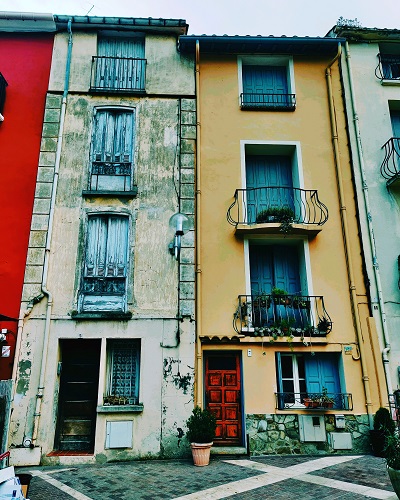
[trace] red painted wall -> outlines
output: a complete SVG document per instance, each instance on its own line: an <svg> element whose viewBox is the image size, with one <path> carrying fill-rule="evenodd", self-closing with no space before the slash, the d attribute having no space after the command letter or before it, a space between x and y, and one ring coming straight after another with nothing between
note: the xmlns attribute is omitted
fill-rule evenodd
<svg viewBox="0 0 400 500"><path fill-rule="evenodd" d="M19 312L35 188L45 102L49 79L53 42L53 34L40 34L28 33L24 34L0 33L0 70L8 84L3 114L5 120L0 125L0 314L17 319ZM9 379L11 375L15 337L9 334L7 340L12 347L12 356L8 358L0 358L0 379ZM0 319L0 328L6 328L17 335L17 322L5 322Z"/></svg>

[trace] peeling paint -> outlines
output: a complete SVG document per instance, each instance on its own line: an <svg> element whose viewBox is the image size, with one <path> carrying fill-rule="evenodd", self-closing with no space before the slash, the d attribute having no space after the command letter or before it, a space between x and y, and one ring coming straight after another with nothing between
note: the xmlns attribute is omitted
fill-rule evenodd
<svg viewBox="0 0 400 500"><path fill-rule="evenodd" d="M17 386L16 391L17 393L25 395L28 390L31 370L31 362L28 360L24 361L19 362L19 374Z"/></svg>

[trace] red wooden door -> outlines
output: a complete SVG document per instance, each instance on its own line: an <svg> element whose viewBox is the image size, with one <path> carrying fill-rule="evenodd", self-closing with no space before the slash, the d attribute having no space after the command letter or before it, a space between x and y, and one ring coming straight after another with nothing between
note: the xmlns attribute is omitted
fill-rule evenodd
<svg viewBox="0 0 400 500"><path fill-rule="evenodd" d="M206 357L206 401L207 407L217 416L217 422L216 437L213 444L224 446L229 445L233 446L242 444L242 422L241 399L241 385L239 353L228 353L208 354Z"/></svg>

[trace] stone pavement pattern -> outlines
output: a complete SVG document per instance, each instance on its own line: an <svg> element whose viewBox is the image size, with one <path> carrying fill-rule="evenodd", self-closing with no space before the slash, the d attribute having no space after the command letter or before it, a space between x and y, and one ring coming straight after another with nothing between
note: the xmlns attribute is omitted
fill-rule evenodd
<svg viewBox="0 0 400 500"><path fill-rule="evenodd" d="M392 500L397 498L393 491L387 473L384 459L367 455L361 456L350 456L337 455L328 457L292 456L268 456L247 458L213 457L209 466L203 468L193 467L191 460L170 460L140 461L89 466L38 467L20 469L21 472L29 470L34 474L29 491L30 500L212 500L228 498L234 500L272 499L281 500L303 500L318 498L353 500L376 498Z"/></svg>

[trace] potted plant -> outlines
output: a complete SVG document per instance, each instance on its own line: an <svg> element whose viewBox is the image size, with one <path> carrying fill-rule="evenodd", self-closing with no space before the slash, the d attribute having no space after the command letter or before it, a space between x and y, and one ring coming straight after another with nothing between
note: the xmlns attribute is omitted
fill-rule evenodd
<svg viewBox="0 0 400 500"><path fill-rule="evenodd" d="M390 413L387 408L380 407L377 411L374 416L374 429L370 431L370 435L371 443L374 455L380 457L385 457L385 445L386 439L394 434L395 429L395 425Z"/></svg>
<svg viewBox="0 0 400 500"><path fill-rule="evenodd" d="M385 451L387 468L390 479L394 490L399 499L400 497L400 438L398 433L388 435L386 439Z"/></svg>
<svg viewBox="0 0 400 500"><path fill-rule="evenodd" d="M268 207L267 209L259 211L256 218L256 223L277 222L281 223L280 231L284 233L288 233L292 228L292 224L294 220L295 216L294 212L291 208L287 206L281 207Z"/></svg>
<svg viewBox="0 0 400 500"><path fill-rule="evenodd" d="M326 387L322 387L322 391L321 395L319 399L320 405L321 406L325 408L333 408L335 400L332 397L328 396L328 392Z"/></svg>
<svg viewBox="0 0 400 500"><path fill-rule="evenodd" d="M290 303L290 299L288 296L288 292L285 290L277 287L273 287L271 291L271 294L273 298L274 304L289 305Z"/></svg>
<svg viewBox="0 0 400 500"><path fill-rule="evenodd" d="M326 334L330 332L332 326L332 322L327 318L326 317L322 317L319 321L317 326L317 330L319 334Z"/></svg>
<svg viewBox="0 0 400 500"><path fill-rule="evenodd" d="M216 428L216 417L209 409L202 409L197 405L193 410L191 415L186 423L188 429L186 435L191 445L193 460L195 466L205 466L209 464L211 447L215 436Z"/></svg>

